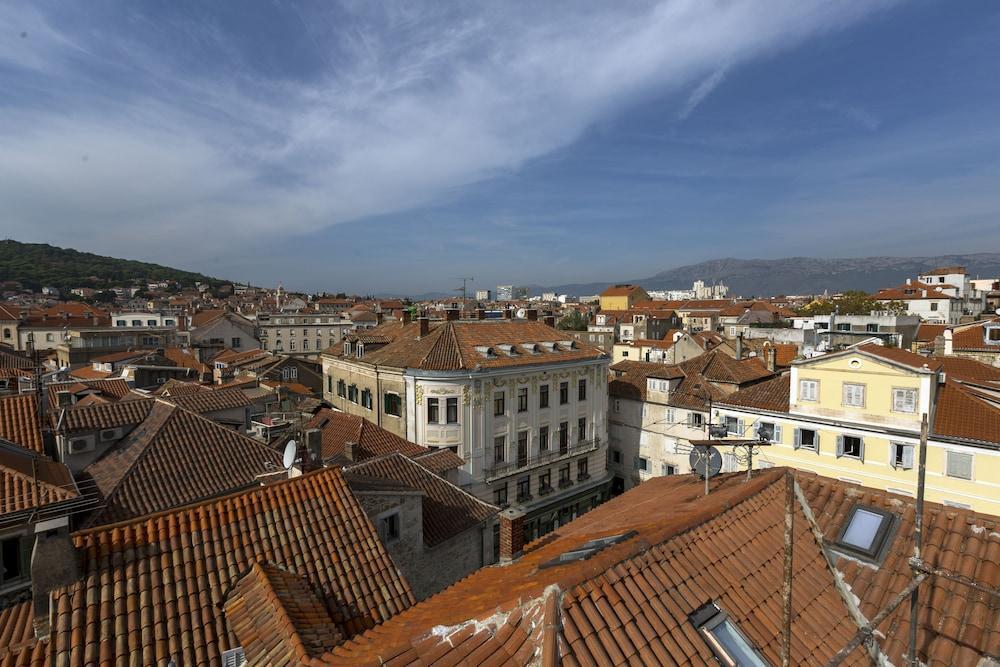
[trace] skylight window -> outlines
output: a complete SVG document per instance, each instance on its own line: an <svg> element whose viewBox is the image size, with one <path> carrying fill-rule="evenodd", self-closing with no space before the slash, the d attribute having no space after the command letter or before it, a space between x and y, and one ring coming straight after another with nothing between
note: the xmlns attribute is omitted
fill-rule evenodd
<svg viewBox="0 0 1000 667"><path fill-rule="evenodd" d="M696 611L689 619L697 627L720 662L728 667L768 667L768 664L739 629L729 616L714 603L708 603Z"/></svg>
<svg viewBox="0 0 1000 667"><path fill-rule="evenodd" d="M838 548L851 554L865 559L879 561L884 557L885 548L888 544L891 533L896 524L895 517L892 513L876 508L856 505L848 515L841 529L837 542Z"/></svg>
<svg viewBox="0 0 1000 667"><path fill-rule="evenodd" d="M541 569L552 567L566 563L585 560L589 558L606 547L626 540L637 534L636 531L630 531L625 533L612 535L591 540L571 550L562 553L552 560L543 563L538 567Z"/></svg>

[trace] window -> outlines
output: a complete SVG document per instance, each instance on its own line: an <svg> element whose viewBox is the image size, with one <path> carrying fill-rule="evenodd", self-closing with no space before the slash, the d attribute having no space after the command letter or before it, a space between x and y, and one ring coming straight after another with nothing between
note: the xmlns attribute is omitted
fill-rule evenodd
<svg viewBox="0 0 1000 667"><path fill-rule="evenodd" d="M384 393L384 412L388 415L397 416L401 416L401 399L399 395L394 393Z"/></svg>
<svg viewBox="0 0 1000 667"><path fill-rule="evenodd" d="M559 396L560 404L563 405L568 404L569 400L568 396L569 394L569 382L561 382L559 389Z"/></svg>
<svg viewBox="0 0 1000 667"><path fill-rule="evenodd" d="M703 414L695 412L688 413L688 425L693 428L699 428L703 427L704 421Z"/></svg>
<svg viewBox="0 0 1000 667"><path fill-rule="evenodd" d="M661 466L661 474L664 476L674 475L678 472L676 466L669 464L663 463Z"/></svg>
<svg viewBox="0 0 1000 667"><path fill-rule="evenodd" d="M326 379L326 390L329 394L333 392L333 380L332 376L327 376Z"/></svg>
<svg viewBox="0 0 1000 667"><path fill-rule="evenodd" d="M559 430L559 453L564 454L568 452L569 434L568 422L561 422Z"/></svg>
<svg viewBox="0 0 1000 667"><path fill-rule="evenodd" d="M581 481L585 480L589 478L588 469L588 460L585 458L577 460L577 480Z"/></svg>
<svg viewBox="0 0 1000 667"><path fill-rule="evenodd" d="M517 411L520 413L526 412L528 409L528 387L518 388L517 401Z"/></svg>
<svg viewBox="0 0 1000 667"><path fill-rule="evenodd" d="M435 424L439 422L439 400L436 398L427 398L427 422L430 424Z"/></svg>
<svg viewBox="0 0 1000 667"><path fill-rule="evenodd" d="M542 409L549 407L549 384L544 384L539 387L539 408Z"/></svg>
<svg viewBox="0 0 1000 667"><path fill-rule="evenodd" d="M21 543L22 541L22 536L13 536L0 541L0 558L2 561L0 571L0 582L7 583L21 578L27 576L24 550Z"/></svg>
<svg viewBox="0 0 1000 667"><path fill-rule="evenodd" d="M973 476L973 455L969 453L958 452L950 450L946 452L946 475L949 477L968 480L972 480Z"/></svg>
<svg viewBox="0 0 1000 667"><path fill-rule="evenodd" d="M705 638L707 643L721 663L729 667L767 667L767 664L739 629L730 619L727 614L712 603L708 603L691 615L690 619Z"/></svg>
<svg viewBox="0 0 1000 667"><path fill-rule="evenodd" d="M530 490L530 477L526 476L525 477L519 478L517 482L517 499L519 503L531 499Z"/></svg>
<svg viewBox="0 0 1000 667"><path fill-rule="evenodd" d="M623 350L622 353L622 357L624 358L628 358L629 356L629 351L627 350Z"/></svg>
<svg viewBox="0 0 1000 667"><path fill-rule="evenodd" d="M757 434L759 438L771 442L781 442L781 427L775 423L767 422L758 422L757 429Z"/></svg>
<svg viewBox="0 0 1000 667"><path fill-rule="evenodd" d="M890 512L877 508L859 505L855 505L849 513L842 526L836 542L838 547L853 554L869 559L879 560L883 552L883 547L887 546L891 531L895 524L895 516Z"/></svg>
<svg viewBox="0 0 1000 667"><path fill-rule="evenodd" d="M548 470L540 474L538 480L538 491L540 495L551 491L551 472Z"/></svg>
<svg viewBox="0 0 1000 667"><path fill-rule="evenodd" d="M125 320L116 320L116 326L127 326L127 321ZM5 330L5 338L9 338L9 330Z"/></svg>
<svg viewBox="0 0 1000 667"><path fill-rule="evenodd" d="M494 398L494 416L503 416L505 413L505 397L504 392L496 392Z"/></svg>
<svg viewBox="0 0 1000 667"><path fill-rule="evenodd" d="M819 382L815 380L800 380L799 393L799 399L805 401L818 401L818 388Z"/></svg>
<svg viewBox="0 0 1000 667"><path fill-rule="evenodd" d="M896 412L909 413L915 413L917 401L917 390L905 388L893 388L892 393L893 405L892 410Z"/></svg>
<svg viewBox="0 0 1000 667"><path fill-rule="evenodd" d="M937 311L938 309L938 302L934 301L930 303L930 310L933 311Z"/></svg>
<svg viewBox="0 0 1000 667"><path fill-rule="evenodd" d="M302 343L302 348L304 351L309 349L309 341L307 340L303 340Z"/></svg>
<svg viewBox="0 0 1000 667"><path fill-rule="evenodd" d="M612 462L616 464L622 464L622 455L620 450L616 449L611 449Z"/></svg>
<svg viewBox="0 0 1000 667"><path fill-rule="evenodd" d="M293 341L289 341L289 350L291 351L295 351L296 349L296 343L293 339Z"/></svg>
<svg viewBox="0 0 1000 667"><path fill-rule="evenodd" d="M501 463L505 461L506 447L506 436L501 435L499 436L495 436L494 441L494 463Z"/></svg>
<svg viewBox="0 0 1000 667"><path fill-rule="evenodd" d="M131 326L137 327L141 327L142 325L142 321L137 319L133 319L132 321L131 319Z"/></svg>
<svg viewBox="0 0 1000 667"><path fill-rule="evenodd" d="M724 424L726 428L726 433L731 436L742 437L744 430L743 420L732 416L726 416L724 419Z"/></svg>
<svg viewBox="0 0 1000 667"><path fill-rule="evenodd" d="M173 326L175 323L173 319L165 319L164 321L164 325L167 326Z"/></svg>
<svg viewBox="0 0 1000 667"><path fill-rule="evenodd" d="M344 380L341 379L337 381L337 388L336 392L339 397L346 397L346 384Z"/></svg>
<svg viewBox="0 0 1000 667"><path fill-rule="evenodd" d="M157 321L155 320L147 320L147 326L149 327L153 327L157 326Z"/></svg>
<svg viewBox="0 0 1000 667"><path fill-rule="evenodd" d="M852 383L844 383L842 393L842 405L850 407L865 407L865 385Z"/></svg>
<svg viewBox="0 0 1000 667"><path fill-rule="evenodd" d="M348 400L354 403L358 403L358 389L356 385L353 384L348 386L348 390L347 395Z"/></svg>
<svg viewBox="0 0 1000 667"><path fill-rule="evenodd" d="M494 490L494 504L501 507L506 507L508 504L508 493L507 484L506 482Z"/></svg>
<svg viewBox="0 0 1000 667"><path fill-rule="evenodd" d="M458 397L450 397L446 399L446 422L449 424L454 424L458 423Z"/></svg>
<svg viewBox="0 0 1000 667"><path fill-rule="evenodd" d="M636 457L636 469L644 472L649 470L649 463L647 458L641 457Z"/></svg>
<svg viewBox="0 0 1000 667"><path fill-rule="evenodd" d="M579 379L578 382L578 401L585 401L587 396L587 384L586 379Z"/></svg>
<svg viewBox="0 0 1000 667"><path fill-rule="evenodd" d="M518 431L517 450L517 466L522 467L526 466L528 462L528 447L529 431Z"/></svg>
<svg viewBox="0 0 1000 667"><path fill-rule="evenodd" d="M989 327L985 329L985 339L987 343L992 344L996 344L1000 343L1000 327Z"/></svg>
<svg viewBox="0 0 1000 667"><path fill-rule="evenodd" d="M836 327L838 331L848 332L852 331L850 323L837 323Z"/></svg>
<svg viewBox="0 0 1000 667"><path fill-rule="evenodd" d="M571 472L570 464L568 463L560 468L559 473L559 484L560 488L568 486L572 484L571 477L570 478Z"/></svg>
<svg viewBox="0 0 1000 667"><path fill-rule="evenodd" d="M890 465L896 469L908 470L913 468L914 460L914 446L909 444L897 443L890 443Z"/></svg>
<svg viewBox="0 0 1000 667"><path fill-rule="evenodd" d="M819 454L819 443L820 439L817 431L809 429L796 429L796 435L794 445L794 449L806 449L815 451Z"/></svg>
<svg viewBox="0 0 1000 667"><path fill-rule="evenodd" d="M879 332L879 325L876 323L870 323L866 325L866 331L869 333L875 333Z"/></svg>
<svg viewBox="0 0 1000 667"><path fill-rule="evenodd" d="M578 419L578 442L583 442L586 438L587 433L587 429L586 418L582 417Z"/></svg>
<svg viewBox="0 0 1000 667"><path fill-rule="evenodd" d="M615 399L613 405L613 411L617 413L621 413L621 402L619 399Z"/></svg>
<svg viewBox="0 0 1000 667"><path fill-rule="evenodd" d="M863 462L864 458L864 442L862 438L855 436L840 435L837 439L837 457L846 457L858 459Z"/></svg>
<svg viewBox="0 0 1000 667"><path fill-rule="evenodd" d="M543 452L548 450L549 446L549 426L543 426L539 428L538 441L538 445L539 451Z"/></svg>
<svg viewBox="0 0 1000 667"><path fill-rule="evenodd" d="M361 391L361 406L371 411L373 405L372 396L372 392L366 388Z"/></svg>
<svg viewBox="0 0 1000 667"><path fill-rule="evenodd" d="M233 337L231 340L231 347L234 348L239 348L241 345L241 338L239 337Z"/></svg>
<svg viewBox="0 0 1000 667"><path fill-rule="evenodd" d="M378 520L378 532L380 539L384 542L394 541L400 537L400 530L399 513L395 512Z"/></svg>
<svg viewBox="0 0 1000 667"><path fill-rule="evenodd" d="M46 333L46 341L49 342L53 342L54 340L54 334L50 333Z"/></svg>

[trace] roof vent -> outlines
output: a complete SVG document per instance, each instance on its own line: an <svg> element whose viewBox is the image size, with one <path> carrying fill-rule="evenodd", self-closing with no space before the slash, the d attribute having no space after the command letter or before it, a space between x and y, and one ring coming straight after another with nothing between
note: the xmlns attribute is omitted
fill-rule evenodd
<svg viewBox="0 0 1000 667"><path fill-rule="evenodd" d="M566 563L586 560L608 546L622 542L636 535L637 531L632 530L625 533L612 535L591 540L574 549L562 553L555 558L539 565L539 569L543 569L560 565Z"/></svg>
<svg viewBox="0 0 1000 667"><path fill-rule="evenodd" d="M510 356L518 355L519 353L513 345L509 344L502 344L498 346L501 351Z"/></svg>
<svg viewBox="0 0 1000 667"><path fill-rule="evenodd" d="M475 348L478 353L483 356L487 358L495 358L496 354L493 348L488 346L476 346Z"/></svg>

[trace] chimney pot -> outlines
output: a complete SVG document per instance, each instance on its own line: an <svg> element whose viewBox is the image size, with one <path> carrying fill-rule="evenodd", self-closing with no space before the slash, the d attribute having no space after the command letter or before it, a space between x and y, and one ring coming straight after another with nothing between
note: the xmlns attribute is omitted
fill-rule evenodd
<svg viewBox="0 0 1000 667"><path fill-rule="evenodd" d="M736 351L735 349L736 356L736 360L742 360L743 354L743 336L742 332L737 335L736 340Z"/></svg>
<svg viewBox="0 0 1000 667"><path fill-rule="evenodd" d="M504 312L504 319L509 319L507 320L513 319L513 309L508 307Z"/></svg>
<svg viewBox="0 0 1000 667"><path fill-rule="evenodd" d="M771 372L776 372L776 349L773 347L769 347L766 353L766 365L767 369Z"/></svg>
<svg viewBox="0 0 1000 667"><path fill-rule="evenodd" d="M522 555L524 544L524 523L525 513L519 509L509 508L499 514L500 563L509 563L517 559Z"/></svg>
<svg viewBox="0 0 1000 667"><path fill-rule="evenodd" d="M548 326L554 328L556 323L556 319L554 315L548 315L543 318L543 323Z"/></svg>
<svg viewBox="0 0 1000 667"><path fill-rule="evenodd" d="M410 310L404 310L402 313L402 317L401 321L404 326L410 324L412 320L412 316Z"/></svg>
<svg viewBox="0 0 1000 667"><path fill-rule="evenodd" d="M351 461L356 461L357 451L357 443L352 441L346 441L344 447L344 454L347 459Z"/></svg>
<svg viewBox="0 0 1000 667"><path fill-rule="evenodd" d="M50 636L50 610L51 593L56 589L76 582L80 575L80 558L70 536L67 516L51 520L37 523L35 527L36 532L30 567L32 583L33 624L36 638L45 639ZM50 528L46 524L54 524Z"/></svg>
<svg viewBox="0 0 1000 667"><path fill-rule="evenodd" d="M478 308L476 312L476 315L478 320L482 320L486 319L486 312L484 308Z"/></svg>
<svg viewBox="0 0 1000 667"><path fill-rule="evenodd" d="M322 431L316 427L305 431L304 436L308 465L309 469L316 469L322 467L323 463L322 448Z"/></svg>
<svg viewBox="0 0 1000 667"><path fill-rule="evenodd" d="M446 321L455 321L459 320L460 312L457 308L450 308L446 310Z"/></svg>
<svg viewBox="0 0 1000 667"><path fill-rule="evenodd" d="M426 316L418 318L419 328L419 335L421 338L427 336L429 333L429 320Z"/></svg>
<svg viewBox="0 0 1000 667"><path fill-rule="evenodd" d="M532 321L538 321L538 309L527 309L527 320Z"/></svg>

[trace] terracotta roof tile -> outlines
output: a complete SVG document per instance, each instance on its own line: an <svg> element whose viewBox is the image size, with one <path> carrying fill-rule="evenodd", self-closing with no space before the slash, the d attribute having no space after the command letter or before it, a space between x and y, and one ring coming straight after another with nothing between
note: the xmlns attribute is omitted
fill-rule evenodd
<svg viewBox="0 0 1000 667"><path fill-rule="evenodd" d="M316 428L321 429L323 459L328 460L337 457L344 456L346 443L351 442L356 444L354 459L360 461L397 452L410 457L426 453L431 450L408 441L360 417L327 408L323 408L314 415L305 426L306 430Z"/></svg>
<svg viewBox="0 0 1000 667"><path fill-rule="evenodd" d="M499 512L498 508L482 501L436 475L420 464L399 453L371 459L346 467L345 471L354 474L393 480L403 483L412 488L423 492L423 533L425 545L433 547L493 517Z"/></svg>
<svg viewBox="0 0 1000 667"><path fill-rule="evenodd" d="M155 400L151 398L137 398L133 400L123 400L113 403L93 405L63 410L58 413L57 421L59 432L68 433L105 429L138 424L145 419Z"/></svg>
<svg viewBox="0 0 1000 667"><path fill-rule="evenodd" d="M34 633L32 604L30 600L11 604L0 611L0 667L41 667L49 663L47 653L48 643L37 641Z"/></svg>
<svg viewBox="0 0 1000 667"><path fill-rule="evenodd" d="M226 388L205 392L172 394L163 398L187 410L201 414L248 406L252 403L239 388Z"/></svg>
<svg viewBox="0 0 1000 667"><path fill-rule="evenodd" d="M1000 318L994 319L953 328L953 349L960 351L979 351L996 352L1000 351L1000 346L994 345L987 345L985 341L985 324L996 324L1000 323Z"/></svg>
<svg viewBox="0 0 1000 667"><path fill-rule="evenodd" d="M247 640L237 636L223 609L224 595L255 562L274 564L304 576L343 637L351 637L386 620L414 603L414 598L349 489L339 469L329 468L281 482L180 509L77 533L73 538L81 554L82 578L77 583L52 592L51 645L53 664L87 664L125 662L145 664L220 664L221 652Z"/></svg>
<svg viewBox="0 0 1000 667"><path fill-rule="evenodd" d="M933 434L977 442L1000 443L1000 408L977 396L967 388L955 382L949 381L943 385L939 385L934 413Z"/></svg>
<svg viewBox="0 0 1000 667"><path fill-rule="evenodd" d="M50 406L59 406L59 392L68 391L76 396L88 392L96 393L109 400L118 401L132 390L124 379L117 378L115 379L80 379L64 382L54 382L46 386Z"/></svg>
<svg viewBox="0 0 1000 667"><path fill-rule="evenodd" d="M35 366L32 360L21 354L12 350L0 349L0 368L8 368L31 369Z"/></svg>
<svg viewBox="0 0 1000 667"><path fill-rule="evenodd" d="M119 443L83 471L92 480L104 506L87 521L90 526L125 520L214 497L256 484L258 474L280 470L281 454L261 443L162 400L157 400L145 419Z"/></svg>
<svg viewBox="0 0 1000 667"><path fill-rule="evenodd" d="M726 397L720 401L721 404L760 409L775 412L788 412L789 408L790 384L790 375L783 375L745 388Z"/></svg>
<svg viewBox="0 0 1000 667"><path fill-rule="evenodd" d="M80 494L67 467L59 462L25 451L14 451L13 448L0 447L0 519L5 515L77 498Z"/></svg>
<svg viewBox="0 0 1000 667"><path fill-rule="evenodd" d="M30 450L43 454L44 448L42 435L38 420L37 401L34 394L23 394L0 398L0 437L8 441Z"/></svg>

